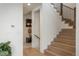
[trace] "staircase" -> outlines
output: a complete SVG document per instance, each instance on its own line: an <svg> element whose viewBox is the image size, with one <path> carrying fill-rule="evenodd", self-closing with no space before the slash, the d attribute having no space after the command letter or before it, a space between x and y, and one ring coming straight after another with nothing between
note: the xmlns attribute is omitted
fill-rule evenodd
<svg viewBox="0 0 79 59"><path fill-rule="evenodd" d="M45 53L44 54L48 56L75 56L75 34L74 23L71 19L65 18L64 19L63 15L61 15L62 17L62 21L66 22L63 24L68 24L68 26L72 26L72 28L71 29L67 28L63 28L61 31L54 40L54 41L51 42L51 43L45 51ZM56 7L55 8L56 10ZM57 11L58 11L58 10L57 9Z"/></svg>
<svg viewBox="0 0 79 59"><path fill-rule="evenodd" d="M66 21L64 22L66 23L70 26L73 26L74 24L72 20L67 18L63 18L62 21Z"/></svg>
<svg viewBox="0 0 79 59"><path fill-rule="evenodd" d="M75 18L77 17L75 15L77 14L75 12L76 12L76 8L73 9L74 8L69 7L65 5L63 3L51 3L51 5L53 5L57 12L57 13L59 13L59 15L62 17L62 21L64 21L65 22L65 24L68 24L69 26L73 26L73 27L75 26ZM66 15L70 16L70 17L68 17ZM72 16L74 20L72 20ZM68 11L71 11L71 12L68 12ZM65 9L67 9L67 11ZM69 15L69 14L71 14ZM74 14L72 15L72 14ZM65 11L64 11L65 10ZM72 13L73 12L73 13ZM74 15L74 16L73 15Z"/></svg>
<svg viewBox="0 0 79 59"><path fill-rule="evenodd" d="M75 38L74 34L75 30L73 29L63 29L59 34L57 37L58 38L55 38L53 42L50 43L52 44L47 47L49 48L45 50L45 55L52 56L75 56Z"/></svg>

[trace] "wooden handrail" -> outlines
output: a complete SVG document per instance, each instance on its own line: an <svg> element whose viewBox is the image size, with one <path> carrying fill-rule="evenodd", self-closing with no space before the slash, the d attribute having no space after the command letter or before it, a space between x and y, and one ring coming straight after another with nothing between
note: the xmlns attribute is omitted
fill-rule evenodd
<svg viewBox="0 0 79 59"><path fill-rule="evenodd" d="M40 39L40 37L34 34L33 35L39 39Z"/></svg>

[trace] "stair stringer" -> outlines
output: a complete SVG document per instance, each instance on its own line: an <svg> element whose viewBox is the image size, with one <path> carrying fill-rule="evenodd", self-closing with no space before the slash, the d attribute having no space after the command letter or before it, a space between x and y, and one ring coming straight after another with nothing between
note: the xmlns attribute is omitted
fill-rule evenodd
<svg viewBox="0 0 79 59"><path fill-rule="evenodd" d="M46 49L48 48L48 47L51 43L52 42L54 41L57 36L61 31L63 28L62 28L62 17L58 11L57 13L56 7L55 9L53 5L51 5L54 9L54 13L55 11L59 19L60 20L61 20L61 21L60 21L59 21L61 25L61 26L58 27L60 27L58 31L55 33L54 38L53 35L50 40ZM53 40L52 38L53 37Z"/></svg>
<svg viewBox="0 0 79 59"><path fill-rule="evenodd" d="M51 44L51 41L52 43L62 30L63 29L61 25L61 27L60 28L54 36L54 38L52 40L53 35L51 38L50 43L49 41L48 46ZM60 20L62 18L59 14L60 13L56 13L59 15ZM61 23L62 26L62 21L62 19L60 23ZM47 48L48 48L48 47L47 46Z"/></svg>
<svg viewBox="0 0 79 59"><path fill-rule="evenodd" d="M44 24L46 25L43 27L42 23L43 24L43 22L40 22L42 24L40 25L42 29L40 30L41 31L41 35L40 38L42 39L40 41L41 41L41 44L40 45L41 48L40 48L40 52L44 53L44 50L47 49L51 42L54 41L54 38L56 38L56 36L59 34L60 31L61 31L61 22L62 22L62 17L59 15L59 13L56 11L56 9L54 8L55 7L49 4L44 4L43 7L41 7L41 13L40 14L43 14L43 17L41 16L40 19L44 21ZM51 22L46 24L47 21L49 21L50 18L49 17L51 17ZM50 30L50 31L46 31L49 30L50 28L53 30ZM48 10L46 10L48 8ZM48 25L49 27L47 27ZM51 28L51 26L53 27ZM48 20L46 21L46 20ZM49 24L47 25L47 24ZM43 33L43 32L45 32ZM44 20L45 20L45 21ZM50 25L50 26L49 26ZM46 26L46 27L45 26ZM44 28L45 27L45 28ZM46 28L46 29L45 28ZM44 31L43 31L44 30ZM46 33L46 34L45 34ZM47 34L48 33L48 34Z"/></svg>
<svg viewBox="0 0 79 59"><path fill-rule="evenodd" d="M69 24L67 23L64 22L66 21L62 21L62 17L59 12L57 12L56 8L54 8L53 4L52 6L54 9L54 10L57 14L57 15L60 19L58 20L61 20L61 27L57 33L55 35L53 39L52 38L51 36L51 40L50 40L46 49L48 48L48 47L51 43L52 42L54 41L57 36L58 34L59 36L59 34L62 30L63 29L73 29L73 26L69 26Z"/></svg>

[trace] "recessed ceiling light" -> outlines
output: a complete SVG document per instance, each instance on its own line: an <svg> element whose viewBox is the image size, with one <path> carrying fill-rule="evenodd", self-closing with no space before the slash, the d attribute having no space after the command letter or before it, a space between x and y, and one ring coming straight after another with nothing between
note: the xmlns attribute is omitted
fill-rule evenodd
<svg viewBox="0 0 79 59"><path fill-rule="evenodd" d="M28 3L27 5L30 6L32 4Z"/></svg>

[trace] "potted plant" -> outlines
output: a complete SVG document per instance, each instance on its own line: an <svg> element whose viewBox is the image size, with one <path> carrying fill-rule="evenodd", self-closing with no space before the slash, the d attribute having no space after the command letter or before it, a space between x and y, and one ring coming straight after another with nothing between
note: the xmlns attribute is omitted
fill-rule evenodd
<svg viewBox="0 0 79 59"><path fill-rule="evenodd" d="M4 43L2 43L4 42L0 43L0 56L11 56L11 52L10 41Z"/></svg>

